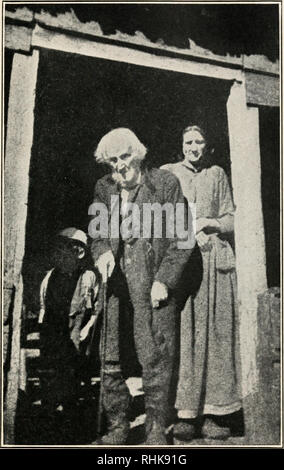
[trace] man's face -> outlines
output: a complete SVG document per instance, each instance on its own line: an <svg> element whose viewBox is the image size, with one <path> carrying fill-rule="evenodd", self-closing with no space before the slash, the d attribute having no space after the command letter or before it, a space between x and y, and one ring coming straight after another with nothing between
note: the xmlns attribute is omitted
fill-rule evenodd
<svg viewBox="0 0 284 470"><path fill-rule="evenodd" d="M136 182L140 171L140 162L134 154L129 150L124 151L120 151L114 152L108 161L112 169L112 175L114 180L119 183L121 187L125 188L133 186Z"/></svg>

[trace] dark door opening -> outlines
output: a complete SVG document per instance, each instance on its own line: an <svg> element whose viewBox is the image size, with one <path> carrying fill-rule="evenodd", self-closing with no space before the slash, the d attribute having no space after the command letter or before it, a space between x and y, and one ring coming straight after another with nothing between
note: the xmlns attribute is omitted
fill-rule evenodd
<svg viewBox="0 0 284 470"><path fill-rule="evenodd" d="M10 86L12 68L12 64L14 55L14 51L9 49L5 48L4 59L5 66L4 73L4 141L6 145L7 128L8 110Z"/></svg>
<svg viewBox="0 0 284 470"><path fill-rule="evenodd" d="M259 107L260 135L261 167L262 197L262 201L264 221L266 254L267 275L268 287L275 287L280 286L280 151L280 137L279 133L280 125L280 113L279 108L267 107Z"/></svg>
<svg viewBox="0 0 284 470"><path fill-rule="evenodd" d="M38 329L37 321L39 310L39 288L46 271L51 268L48 254L51 239L61 229L72 226L88 231L88 208L92 201L95 182L108 170L96 164L93 155L95 147L102 136L112 128L124 126L131 128L148 148L147 165L160 167L164 163L176 161L181 153L181 131L192 122L206 126L215 148L214 162L222 166L230 174L226 106L230 83L133 65L55 52L41 51L39 65L36 95L34 133L30 172L30 181L26 230L26 247L23 270L25 315L22 331L22 345L27 348L29 333ZM22 444L26 430L28 444L40 437L44 440L33 408L26 413L32 417L33 426L19 421L19 435ZM133 349L127 345L127 361L125 375L136 376L141 373ZM76 437L81 445L89 431L84 413L78 422L82 422L82 433L76 431ZM90 363L92 376L99 373L99 352L93 354ZM94 411L86 407L86 413L94 417ZM95 422L92 418L91 432ZM100 341L93 341L97 347Z"/></svg>
<svg viewBox="0 0 284 470"><path fill-rule="evenodd" d="M61 229L70 226L75 226L86 231L88 224L88 208L92 200L95 182L107 170L94 163L93 152L100 138L108 131L116 127L129 127L134 131L149 150L147 158L148 165L157 166L177 160L181 153L181 131L190 123L197 122L207 128L215 148L214 161L230 173L226 104L231 83L223 81L105 60L94 59L82 56L43 50L40 55L35 111L34 138L30 174L30 184L26 238L26 251L24 267L25 305L34 312L38 307L38 290L45 271L50 267L46 256L50 238Z"/></svg>

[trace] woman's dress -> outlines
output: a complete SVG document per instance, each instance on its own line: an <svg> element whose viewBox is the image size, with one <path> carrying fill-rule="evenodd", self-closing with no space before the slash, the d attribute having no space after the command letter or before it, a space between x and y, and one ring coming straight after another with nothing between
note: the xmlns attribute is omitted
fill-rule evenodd
<svg viewBox="0 0 284 470"><path fill-rule="evenodd" d="M181 314L181 332L180 367L176 403L180 418L192 418L202 414L223 415L232 413L241 408L239 388L239 374L240 376L236 283L235 260L232 248L228 240L228 233L233 231L232 217L223 217L234 213L234 207L227 177L223 169L217 166L202 169L198 171L184 162L162 166L176 175L181 183L184 195L189 202L196 204L196 219L203 217L219 219L222 234L215 233L210 235L212 246L211 251L202 251L202 274L200 287L195 295L189 296Z"/></svg>

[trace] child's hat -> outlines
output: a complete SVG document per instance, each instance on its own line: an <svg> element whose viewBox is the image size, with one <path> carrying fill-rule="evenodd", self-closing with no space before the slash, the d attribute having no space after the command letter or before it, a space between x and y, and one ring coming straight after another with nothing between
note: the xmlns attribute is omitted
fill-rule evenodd
<svg viewBox="0 0 284 470"><path fill-rule="evenodd" d="M87 244L87 236L83 231L78 229L74 227L70 227L65 229L64 229L58 233L58 236L66 237L67 238L81 243L86 246Z"/></svg>

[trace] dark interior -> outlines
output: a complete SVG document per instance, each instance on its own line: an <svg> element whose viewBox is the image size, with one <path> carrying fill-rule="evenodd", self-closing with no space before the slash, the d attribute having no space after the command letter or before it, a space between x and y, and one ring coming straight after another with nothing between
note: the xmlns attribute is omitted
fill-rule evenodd
<svg viewBox="0 0 284 470"><path fill-rule="evenodd" d="M38 288L45 272L49 267L48 247L53 236L61 229L72 225L87 231L88 223L88 207L91 203L96 180L104 174L106 169L96 164L92 154L100 138L111 129L117 127L130 127L148 148L147 163L151 167L178 160L181 154L181 132L189 123L196 122L205 127L209 134L209 139L215 148L214 161L230 172L226 106L230 83L218 80L165 71L106 60L101 60L75 55L44 50L40 52L35 111L34 137L30 173L30 185L26 239L26 252L24 266L25 303L28 309L36 311L38 307Z"/></svg>
<svg viewBox="0 0 284 470"><path fill-rule="evenodd" d="M260 135L261 165L262 201L264 221L266 252L267 278L268 287L280 286L280 134L280 111L278 107L259 107Z"/></svg>
<svg viewBox="0 0 284 470"><path fill-rule="evenodd" d="M12 66L12 64L14 55L14 51L6 48L5 50L4 59L5 63L4 78L4 140L6 144L7 125L8 111L9 96Z"/></svg>

